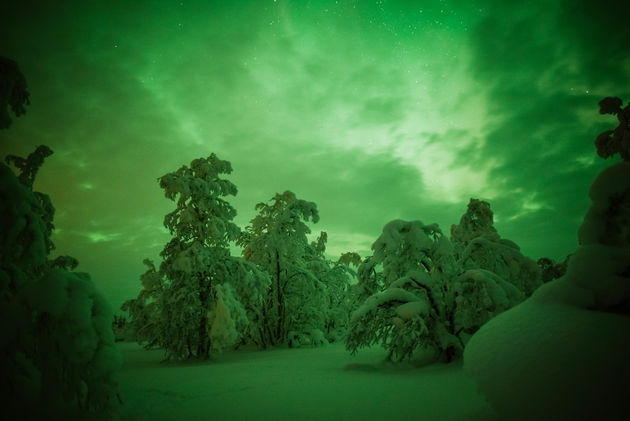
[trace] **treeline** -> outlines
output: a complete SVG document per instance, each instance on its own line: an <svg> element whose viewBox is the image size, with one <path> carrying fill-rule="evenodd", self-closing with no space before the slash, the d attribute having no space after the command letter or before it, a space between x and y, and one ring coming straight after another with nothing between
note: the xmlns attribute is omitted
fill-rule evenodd
<svg viewBox="0 0 630 421"><path fill-rule="evenodd" d="M175 209L164 217L164 225L173 237L163 248L159 265L145 259L147 270L141 277L142 288L137 297L126 301L121 308L129 314L129 323L117 322L119 335L129 337L150 348L163 348L168 359L207 358L213 353L251 343L262 349L275 345L314 346L342 340L350 352L379 343L389 350L389 359L400 361L429 351L436 358L448 361L460 356L469 337L490 318L524 300L543 282L541 267L546 281L561 274L561 267L546 258L537 263L522 255L516 243L500 237L493 225L493 215L488 202L472 199L458 225L452 225L449 239L436 224L396 220L386 224L381 235L372 246L373 254L363 259L356 253L350 252L333 261L326 256L327 233L321 232L315 241L308 242L309 224L319 222L319 213L315 203L300 199L292 192L286 191L256 205L257 214L243 230L233 223L236 211L226 198L237 194L237 187L224 177L232 172L231 164L212 154L157 179L166 196L175 203ZM231 256L230 247L233 243L242 249L242 257Z"/></svg>

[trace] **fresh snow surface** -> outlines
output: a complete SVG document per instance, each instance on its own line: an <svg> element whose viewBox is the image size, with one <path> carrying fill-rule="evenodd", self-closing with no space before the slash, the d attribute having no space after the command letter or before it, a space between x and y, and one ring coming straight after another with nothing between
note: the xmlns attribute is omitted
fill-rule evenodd
<svg viewBox="0 0 630 421"><path fill-rule="evenodd" d="M472 337L464 353L465 371L478 382L481 390L495 406L498 413L508 420L613 420L630 419L630 410L627 401L630 391L630 316L581 308L576 304L593 301L593 292L571 279L574 269L564 277L544 285L529 299L491 320ZM583 256L576 254L575 261Z"/></svg>
<svg viewBox="0 0 630 421"><path fill-rule="evenodd" d="M255 350L241 350L222 354L204 362L162 362L163 352L159 350L145 350L135 343L118 343L125 363L117 376L120 395L124 403L120 411L121 420L183 420L357 420L428 420L496 420L494 412L477 391L476 385L463 374L461 362L415 367L403 364L394 365L383 362L387 351L377 347L360 351L356 356L350 355L340 343L318 348Z"/></svg>

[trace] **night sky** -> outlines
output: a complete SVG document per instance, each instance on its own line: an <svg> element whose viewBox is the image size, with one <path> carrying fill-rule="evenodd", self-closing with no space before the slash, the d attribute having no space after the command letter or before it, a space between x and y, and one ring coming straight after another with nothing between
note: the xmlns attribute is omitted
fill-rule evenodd
<svg viewBox="0 0 630 421"><path fill-rule="evenodd" d="M609 94L630 100L630 27L626 2L607 0L530 1L526 7L505 1L206 1L97 1L38 2L6 1L0 7L0 54L18 62L27 80L32 99L25 116L14 119L11 129L0 132L0 154L27 155L42 143L55 150L39 173L34 189L50 194L56 209L55 253L75 256L117 311L122 301L138 295L144 257L155 259L170 236L162 226L163 216L175 207L158 187L157 178L211 152L232 163L234 171L229 178L240 190L231 202L238 212L236 222L243 228L254 215L254 205L286 190L318 205L321 220L311 228L329 232L328 254L335 258L343 251L358 251L364 258L386 222L397 218L438 223L447 234L465 211L470 196L490 201L500 235L516 242L527 256L562 259L577 247L576 231L589 204L587 190L598 171L611 164L597 157L593 143L596 134L617 124L613 116L599 116L597 102Z"/></svg>

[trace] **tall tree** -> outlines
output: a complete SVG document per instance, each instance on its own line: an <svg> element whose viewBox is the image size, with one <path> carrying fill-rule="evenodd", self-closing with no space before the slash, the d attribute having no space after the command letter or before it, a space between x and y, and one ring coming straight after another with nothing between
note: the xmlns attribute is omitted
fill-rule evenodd
<svg viewBox="0 0 630 421"><path fill-rule="evenodd" d="M247 300L252 305L246 309L235 295L239 291L255 297L267 286L267 280L261 272L237 258L230 255L229 243L239 238L240 230L232 221L237 212L224 197L237 195L236 185L220 176L232 172L231 164L212 154L208 158L194 159L191 164L159 178L160 185L164 190L166 197L176 202L176 208L164 217L164 224L173 236L161 253L163 260L159 270L166 280L160 300L161 316L160 344L166 349L167 357L180 359L192 357L207 358L211 349L220 350L233 344L248 328L247 311L251 315L256 313L255 298ZM236 285L226 285L232 280Z"/></svg>
<svg viewBox="0 0 630 421"><path fill-rule="evenodd" d="M309 267L305 258L309 246L307 236L310 231L306 221L318 222L319 218L316 204L299 199L291 191L286 191L282 194L276 194L269 203L260 203L255 206L259 212L236 243L242 246L245 259L258 265L270 274L271 286L263 300L263 316L262 323L263 341L261 345L265 347L287 342L290 331L305 330L307 318L302 313L312 307L313 299L321 299L324 286Z"/></svg>

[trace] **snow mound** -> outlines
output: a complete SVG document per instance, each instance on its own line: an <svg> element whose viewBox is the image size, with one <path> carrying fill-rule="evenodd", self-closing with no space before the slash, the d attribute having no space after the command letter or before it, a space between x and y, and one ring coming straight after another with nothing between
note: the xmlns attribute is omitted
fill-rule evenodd
<svg viewBox="0 0 630 421"><path fill-rule="evenodd" d="M607 420L628 419L627 399L630 381L630 250L630 164L623 162L603 171L592 185L590 195L593 203L579 231L580 246L570 261L566 275L541 287L527 300L488 322L470 340L464 352L465 372L477 381L480 389L503 419L516 420Z"/></svg>

